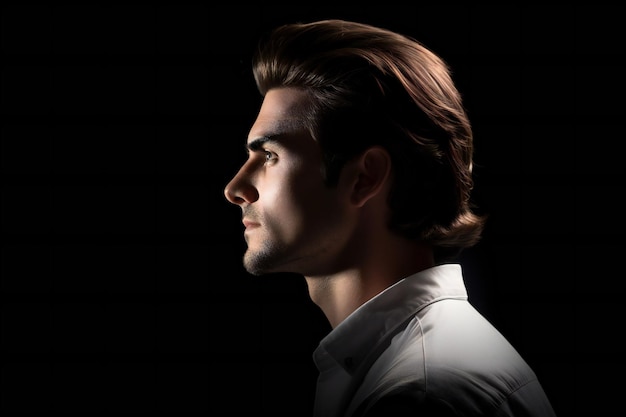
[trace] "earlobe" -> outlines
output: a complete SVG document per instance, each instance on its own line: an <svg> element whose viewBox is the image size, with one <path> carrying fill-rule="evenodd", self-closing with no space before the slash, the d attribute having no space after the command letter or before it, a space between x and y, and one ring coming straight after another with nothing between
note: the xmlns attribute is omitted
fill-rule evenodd
<svg viewBox="0 0 626 417"><path fill-rule="evenodd" d="M352 186L351 200L353 204L360 207L373 198L384 194L386 198L386 186L391 175L391 159L389 153L383 147L376 146L367 149L353 161L354 165L353 188Z"/></svg>

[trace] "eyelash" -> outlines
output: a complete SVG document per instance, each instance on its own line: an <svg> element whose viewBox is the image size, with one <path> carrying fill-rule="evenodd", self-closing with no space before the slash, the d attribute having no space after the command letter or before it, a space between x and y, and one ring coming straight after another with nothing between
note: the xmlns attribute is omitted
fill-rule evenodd
<svg viewBox="0 0 626 417"><path fill-rule="evenodd" d="M274 153L270 151L266 150L264 150L265 156L265 163L274 163L277 158L277 155Z"/></svg>

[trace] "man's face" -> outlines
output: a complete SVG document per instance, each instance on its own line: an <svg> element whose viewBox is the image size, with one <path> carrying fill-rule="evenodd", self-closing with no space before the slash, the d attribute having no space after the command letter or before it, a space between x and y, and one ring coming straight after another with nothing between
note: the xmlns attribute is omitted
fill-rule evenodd
<svg viewBox="0 0 626 417"><path fill-rule="evenodd" d="M247 246L244 258L244 265L247 271L256 275L272 272L295 272L310 276L331 273L337 266L338 255L346 243L347 229L351 224L346 216L349 198L341 181L337 187L328 188L323 181L322 170L322 155L318 144L303 126L301 115L309 98L304 92L289 87L269 91L265 97L257 117L249 133L247 144L250 156L224 190L226 197L231 203L241 206Z"/></svg>

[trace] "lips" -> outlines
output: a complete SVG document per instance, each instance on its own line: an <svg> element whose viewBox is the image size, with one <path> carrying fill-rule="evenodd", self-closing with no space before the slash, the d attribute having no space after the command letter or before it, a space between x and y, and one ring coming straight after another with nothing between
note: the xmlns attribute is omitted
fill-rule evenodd
<svg viewBox="0 0 626 417"><path fill-rule="evenodd" d="M243 219L242 222L247 230L248 229L254 228L260 226L260 224L256 222L252 221L248 219Z"/></svg>

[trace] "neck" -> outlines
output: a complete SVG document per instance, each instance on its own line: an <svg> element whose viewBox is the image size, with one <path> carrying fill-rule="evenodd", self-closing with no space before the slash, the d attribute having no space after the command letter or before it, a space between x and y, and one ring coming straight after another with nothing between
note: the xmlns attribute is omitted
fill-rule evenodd
<svg viewBox="0 0 626 417"><path fill-rule="evenodd" d="M392 236L366 251L361 248L357 251L360 255L334 274L322 276L306 276L309 294L313 302L318 305L329 321L333 329L359 307L364 303L398 281L404 278L434 265L433 254L431 249L423 245L396 236Z"/></svg>

